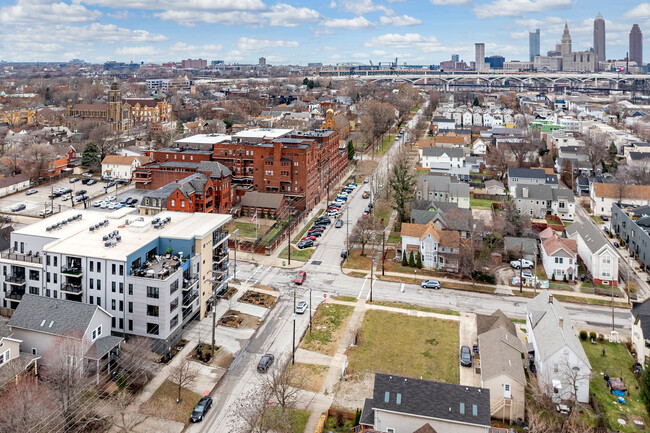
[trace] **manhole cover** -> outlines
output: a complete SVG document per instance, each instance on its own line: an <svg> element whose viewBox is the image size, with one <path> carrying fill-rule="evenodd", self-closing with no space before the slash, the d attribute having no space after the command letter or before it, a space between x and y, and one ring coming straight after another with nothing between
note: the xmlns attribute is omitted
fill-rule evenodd
<svg viewBox="0 0 650 433"><path fill-rule="evenodd" d="M322 261L312 261L311 264L314 265L321 265L322 263Z"/></svg>

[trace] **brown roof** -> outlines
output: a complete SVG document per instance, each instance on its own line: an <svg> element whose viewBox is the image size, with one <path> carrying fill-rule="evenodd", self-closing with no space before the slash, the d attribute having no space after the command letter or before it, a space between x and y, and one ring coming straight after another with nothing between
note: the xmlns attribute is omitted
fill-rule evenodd
<svg viewBox="0 0 650 433"><path fill-rule="evenodd" d="M29 181L29 176L25 174L19 174L19 175L2 178L0 180L0 188L2 188L20 183L27 181Z"/></svg>
<svg viewBox="0 0 650 433"><path fill-rule="evenodd" d="M435 143L438 144L446 144L461 145L466 144L465 139L463 136L444 136L438 135L435 139Z"/></svg>
<svg viewBox="0 0 650 433"><path fill-rule="evenodd" d="M401 228L401 236L415 237L419 238L423 232L425 225L421 224L402 223Z"/></svg>
<svg viewBox="0 0 650 433"><path fill-rule="evenodd" d="M458 231L452 230L441 230L440 233L440 241L439 239L440 246L451 248L460 248L460 235Z"/></svg>
<svg viewBox="0 0 650 433"><path fill-rule="evenodd" d="M595 196L600 197L629 199L650 200L650 185L628 185L604 183L594 183L594 192Z"/></svg>
<svg viewBox="0 0 650 433"><path fill-rule="evenodd" d="M554 236L555 233L554 232L550 227L547 227L547 228L540 232L539 234L539 238L543 241L549 238Z"/></svg>
<svg viewBox="0 0 650 433"><path fill-rule="evenodd" d="M285 198L283 194L275 193L265 193L253 191L249 191L241 198L241 207L255 207L273 209L279 209L281 206Z"/></svg>
<svg viewBox="0 0 650 433"><path fill-rule="evenodd" d="M142 107L146 106L151 107L156 107L158 103L158 100L151 98L137 99L139 98L123 98L122 101L124 104L128 104L133 107L137 104L138 104Z"/></svg>
<svg viewBox="0 0 650 433"><path fill-rule="evenodd" d="M134 160L138 160L142 163L146 163L147 159L146 157L138 156L134 156L112 155L107 155L102 162L102 164L110 164L127 165L131 165Z"/></svg>
<svg viewBox="0 0 650 433"><path fill-rule="evenodd" d="M544 241L542 244L547 255L551 255L558 251L559 249L563 249L569 253L573 255L577 255L577 244L576 240L564 238L560 238L556 236L552 236Z"/></svg>
<svg viewBox="0 0 650 433"><path fill-rule="evenodd" d="M401 236L417 237L419 240L429 234L437 240L441 246L453 248L459 248L460 244L460 235L458 231L452 230L442 230L432 221L430 221L426 224L402 223L401 232Z"/></svg>
<svg viewBox="0 0 650 433"><path fill-rule="evenodd" d="M107 110L107 104L74 104L72 107L73 110L98 111Z"/></svg>
<svg viewBox="0 0 650 433"><path fill-rule="evenodd" d="M517 336L516 327L512 321L499 309L490 315L476 314L477 324L477 336L496 328L502 328L514 336Z"/></svg>
<svg viewBox="0 0 650 433"><path fill-rule="evenodd" d="M428 423L427 423L412 433L437 433L435 429Z"/></svg>

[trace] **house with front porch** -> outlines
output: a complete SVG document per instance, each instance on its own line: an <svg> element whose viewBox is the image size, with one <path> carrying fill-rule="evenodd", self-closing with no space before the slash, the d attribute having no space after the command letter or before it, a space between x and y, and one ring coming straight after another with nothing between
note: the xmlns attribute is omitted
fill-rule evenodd
<svg viewBox="0 0 650 433"><path fill-rule="evenodd" d="M549 280L564 280L565 278L569 281L575 281L577 278L578 269L577 254L577 242L573 239L561 238L555 235L540 243L540 256L547 276Z"/></svg>
<svg viewBox="0 0 650 433"><path fill-rule="evenodd" d="M451 272L457 272L459 267L460 235L458 231L452 230L444 230L439 228L434 221L430 221L426 224L422 224L402 223L401 232L401 252L402 258L405 254L408 260L412 251L415 256L419 251L421 255L423 266L427 268L436 268Z"/></svg>

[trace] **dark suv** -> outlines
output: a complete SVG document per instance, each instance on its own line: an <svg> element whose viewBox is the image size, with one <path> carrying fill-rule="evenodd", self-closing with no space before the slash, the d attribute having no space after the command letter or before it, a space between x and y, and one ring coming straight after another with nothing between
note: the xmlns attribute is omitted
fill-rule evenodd
<svg viewBox="0 0 650 433"><path fill-rule="evenodd" d="M211 397L207 396L202 397L195 407L191 415L190 420L192 422L197 422L202 421L205 416L212 405L213 401Z"/></svg>
<svg viewBox="0 0 650 433"><path fill-rule="evenodd" d="M272 354L265 354L261 359L257 367L257 371L263 373L267 372L268 368L273 364L274 360L274 355Z"/></svg>
<svg viewBox="0 0 650 433"><path fill-rule="evenodd" d="M461 366L470 367L472 366L472 357L470 349L468 346L462 346L460 352L460 360Z"/></svg>

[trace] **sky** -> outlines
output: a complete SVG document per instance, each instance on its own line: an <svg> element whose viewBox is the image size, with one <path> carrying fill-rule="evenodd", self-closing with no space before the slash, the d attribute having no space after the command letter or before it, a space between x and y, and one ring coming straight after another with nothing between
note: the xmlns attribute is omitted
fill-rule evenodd
<svg viewBox="0 0 650 433"><path fill-rule="evenodd" d="M606 21L607 38L606 49L607 58L623 59L628 49L628 35L633 23L639 24L644 35L644 59L650 60L647 36L650 32L650 2L622 0L325 0L321 2L277 0L0 0L0 61L65 61L77 58L96 64L109 60L158 63L198 57L209 60L223 60L229 63L257 63L259 57L264 56L270 64L306 65L309 61L330 64L357 62L364 64L393 61L397 56L399 64L436 64L457 54L468 63L474 59L474 42L486 43L486 56L501 55L508 60L528 60L528 32L541 28L541 54L553 49L561 37L565 20L569 25L575 51L589 50L593 44L593 20L600 11Z"/></svg>

